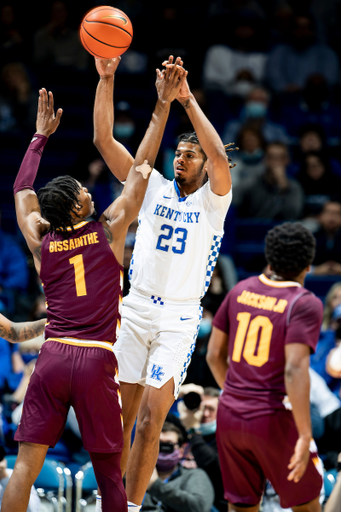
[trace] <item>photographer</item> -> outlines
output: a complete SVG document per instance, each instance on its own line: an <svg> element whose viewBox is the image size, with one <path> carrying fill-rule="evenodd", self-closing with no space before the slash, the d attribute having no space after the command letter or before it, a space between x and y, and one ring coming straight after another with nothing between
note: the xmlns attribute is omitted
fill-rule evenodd
<svg viewBox="0 0 341 512"><path fill-rule="evenodd" d="M0 510L1 508L2 498L7 485L9 481L10 477L14 470L7 468L7 462L5 458L6 453L3 447L0 445ZM41 508L40 505L40 499L34 486L32 486L31 491L29 503L27 510L27 512L39 512Z"/></svg>
<svg viewBox="0 0 341 512"><path fill-rule="evenodd" d="M227 509L227 503L225 499L215 434L216 430L216 419L220 392L217 388L209 387L204 388L193 384L186 384L180 387L178 407L179 418L186 431L192 454L196 463L197 467L203 469L209 477L213 485L215 493L214 507L220 512L225 512Z"/></svg>

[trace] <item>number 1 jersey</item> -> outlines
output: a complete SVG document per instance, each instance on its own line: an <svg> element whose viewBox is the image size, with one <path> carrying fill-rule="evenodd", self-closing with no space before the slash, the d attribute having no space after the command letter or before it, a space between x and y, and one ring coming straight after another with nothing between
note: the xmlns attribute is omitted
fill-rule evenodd
<svg viewBox="0 0 341 512"><path fill-rule="evenodd" d="M220 400L222 404L245 418L252 418L273 412L277 409L284 409L286 392L284 379L285 363L285 344L302 343L308 345L311 351L314 352L319 338L323 312L323 305L320 299L295 281L272 281L263 274L241 281L231 290L223 301L214 318L213 325L220 330L227 333L229 337L228 345L229 367L224 385L224 390Z"/></svg>
<svg viewBox="0 0 341 512"><path fill-rule="evenodd" d="M47 323L45 331L45 338L74 338L84 340L94 340L114 343L120 324L120 305L122 301L123 275L123 268L117 261L108 243L101 222L83 221L74 226L74 231L69 238L64 239L60 234L48 234L43 238L41 252L41 270L40 274L46 299L47 311Z"/></svg>
<svg viewBox="0 0 341 512"><path fill-rule="evenodd" d="M175 301L199 300L207 291L219 252L223 233L224 221L233 196L231 191L223 197L213 193L208 182L196 191L185 197L180 197L180 192L176 181L169 181L153 169L145 198L139 214L139 226L129 272L129 278L132 286L142 292Z"/></svg>

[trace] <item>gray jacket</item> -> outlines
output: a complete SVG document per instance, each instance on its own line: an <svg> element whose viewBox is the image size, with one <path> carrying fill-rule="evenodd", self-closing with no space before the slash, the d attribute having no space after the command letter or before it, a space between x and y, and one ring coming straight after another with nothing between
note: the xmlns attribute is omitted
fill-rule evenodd
<svg viewBox="0 0 341 512"><path fill-rule="evenodd" d="M180 465L177 470L166 483L159 478L146 493L143 503L142 512L210 512L212 506L214 501L214 490L210 480L206 473L201 469L187 469Z"/></svg>

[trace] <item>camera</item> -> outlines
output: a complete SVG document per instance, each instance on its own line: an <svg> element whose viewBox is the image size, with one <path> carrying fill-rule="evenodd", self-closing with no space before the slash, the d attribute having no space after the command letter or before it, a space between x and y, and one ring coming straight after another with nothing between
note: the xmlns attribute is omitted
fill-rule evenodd
<svg viewBox="0 0 341 512"><path fill-rule="evenodd" d="M192 391L184 395L183 399L184 403L187 408L188 409L193 411L199 408L200 407L201 399L201 395L197 393Z"/></svg>

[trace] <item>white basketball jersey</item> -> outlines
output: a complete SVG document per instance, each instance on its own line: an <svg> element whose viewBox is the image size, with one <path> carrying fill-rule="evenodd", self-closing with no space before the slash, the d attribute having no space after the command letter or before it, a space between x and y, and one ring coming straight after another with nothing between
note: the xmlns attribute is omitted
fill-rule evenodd
<svg viewBox="0 0 341 512"><path fill-rule="evenodd" d="M208 182L192 194L182 198L177 183L166 179L154 169L151 174L145 198L139 214L139 224L129 272L129 278L132 286L136 289L160 298L179 301L200 300L207 291L219 252L223 233L224 220L232 199L232 190L226 196L217 196L211 190Z"/></svg>

